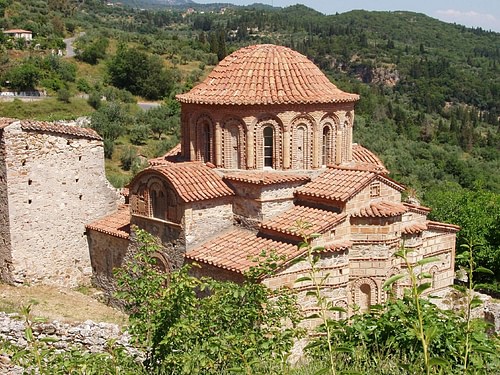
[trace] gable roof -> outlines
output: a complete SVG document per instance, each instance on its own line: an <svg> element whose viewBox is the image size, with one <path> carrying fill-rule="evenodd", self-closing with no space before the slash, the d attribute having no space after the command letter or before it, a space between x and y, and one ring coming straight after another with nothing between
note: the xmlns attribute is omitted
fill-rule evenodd
<svg viewBox="0 0 500 375"><path fill-rule="evenodd" d="M259 263L253 259L260 255L264 250L268 256L274 250L277 255L281 255L285 256L287 260L291 259L300 254L296 245L257 236L254 232L242 229L234 229L223 234L187 252L184 256L188 259L202 263L208 264L231 271L242 274Z"/></svg>
<svg viewBox="0 0 500 375"><path fill-rule="evenodd" d="M240 182L257 185L270 185L283 183L296 182L304 182L311 181L309 177L304 175L287 173L282 173L274 171L273 172L263 171L265 172L259 171L254 172L250 171L244 172L233 172L224 174L223 179L231 181Z"/></svg>
<svg viewBox="0 0 500 375"><path fill-rule="evenodd" d="M86 225L86 229L88 229L107 234L119 238L128 239L130 234L130 220L131 216L129 206L127 205L121 205L116 212L112 214L94 221Z"/></svg>
<svg viewBox="0 0 500 375"><path fill-rule="evenodd" d="M359 100L359 95L344 92L337 88L321 71L316 65L305 56L289 48L270 44L261 44L242 48L234 52L222 60L212 71L203 82L196 86L187 93L175 96L180 102L219 105L257 105L290 104L334 103L354 102Z"/></svg>
<svg viewBox="0 0 500 375"><path fill-rule="evenodd" d="M347 214L339 214L334 212L321 209L297 205L286 211L280 215L262 223L260 227L262 232L268 234L281 233L293 236L300 240L302 235L310 235L314 233L322 233L334 227L346 218ZM304 233L299 234L296 227L300 223L306 224L308 228L303 228Z"/></svg>
<svg viewBox="0 0 500 375"><path fill-rule="evenodd" d="M377 175L375 172L363 170L339 168L336 167L328 169L312 181L301 187L296 190L296 194L321 198L329 200L342 201L346 201L370 183Z"/></svg>
<svg viewBox="0 0 500 375"><path fill-rule="evenodd" d="M171 184L181 199L185 202L201 201L221 197L234 195L234 193L224 182L221 177L217 172L200 162L182 162L180 163L169 163L157 166L153 166L142 171L135 177L130 186L138 179L145 174L152 173L156 173L166 178Z"/></svg>

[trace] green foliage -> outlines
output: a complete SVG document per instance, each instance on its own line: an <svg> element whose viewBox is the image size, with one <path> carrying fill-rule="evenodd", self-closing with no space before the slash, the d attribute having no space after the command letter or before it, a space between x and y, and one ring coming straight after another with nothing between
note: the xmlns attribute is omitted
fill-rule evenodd
<svg viewBox="0 0 500 375"><path fill-rule="evenodd" d="M163 62L159 56L151 55L134 48L127 48L123 45L118 48L117 54L110 60L108 67L108 71L111 83L116 87L129 90L133 94L142 96L148 99L158 99L169 95L174 85L178 80L173 70L168 70L163 67Z"/></svg>
<svg viewBox="0 0 500 375"><path fill-rule="evenodd" d="M106 158L111 158L112 156L115 140L121 135L125 133L126 126L131 122L131 118L128 112L128 108L124 104L117 102L107 102L98 108L91 116L91 126L104 140L104 151Z"/></svg>
<svg viewBox="0 0 500 375"><path fill-rule="evenodd" d="M111 374L136 375L147 374L142 364L126 353L125 349L111 341L107 343L106 353L92 353L73 347L61 352L52 346L58 339L47 338L38 338L35 334L34 323L38 320L31 315L31 305L22 308L21 315L24 321L26 346L18 347L8 342L2 342L3 353L11 356L13 363L25 369L25 373L29 373L45 375L60 374L75 374L106 375Z"/></svg>
<svg viewBox="0 0 500 375"><path fill-rule="evenodd" d="M9 86L16 90L22 91L33 90L35 89L41 77L42 73L34 64L30 63L26 63L14 67L8 71L6 77L9 82Z"/></svg>
<svg viewBox="0 0 500 375"><path fill-rule="evenodd" d="M500 282L500 194L486 191L480 188L473 191L459 188L459 187L447 184L429 190L425 196L425 202L434 208L430 215L431 219L455 224L460 226L460 230L457 234L457 251L458 255L463 250L463 246L472 243L482 245L475 247L474 259L477 265L490 269L495 275L482 274L478 276L477 280L484 283ZM467 262L461 257L457 257L457 266L468 266Z"/></svg>
<svg viewBox="0 0 500 375"><path fill-rule="evenodd" d="M57 94L57 99L61 101L66 103L70 103L71 94L70 94L69 90L63 87L63 88L60 89Z"/></svg>
<svg viewBox="0 0 500 375"><path fill-rule="evenodd" d="M99 60L103 59L106 55L106 51L110 41L106 38L101 36L95 35L91 37L87 35L83 35L78 38L75 42L75 51L77 59L87 63L93 65L97 64Z"/></svg>
<svg viewBox="0 0 500 375"><path fill-rule="evenodd" d="M287 293L274 293L261 284L250 280L240 285L230 282L221 282L206 278L199 279L189 275L190 267L186 266L179 270L166 273L156 268L154 255L160 249L154 239L144 231L134 228L138 242L142 244L132 258L127 261L121 269L117 270L118 296L123 299L130 314L131 331L148 352L147 366L150 373L205 374L215 374L239 372L250 373L259 372L265 362L267 373L282 374L286 354L290 349L297 331L292 327L298 316L293 297Z"/></svg>

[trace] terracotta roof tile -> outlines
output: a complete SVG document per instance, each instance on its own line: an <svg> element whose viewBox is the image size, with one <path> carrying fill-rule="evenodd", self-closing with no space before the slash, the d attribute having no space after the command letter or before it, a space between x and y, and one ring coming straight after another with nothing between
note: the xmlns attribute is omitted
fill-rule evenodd
<svg viewBox="0 0 500 375"><path fill-rule="evenodd" d="M309 177L305 175L275 172L265 172L258 171L254 172L241 172L225 173L223 179L231 181L235 181L258 185L269 185L282 183L295 182L305 182L310 181Z"/></svg>
<svg viewBox="0 0 500 375"><path fill-rule="evenodd" d="M28 30L20 29L10 29L8 30L4 30L3 33L30 33L31 35L32 31Z"/></svg>
<svg viewBox="0 0 500 375"><path fill-rule="evenodd" d="M295 192L299 195L311 196L331 200L345 201L350 198L370 183L377 175L375 172L362 170L338 168L329 168L315 179L303 186L298 188Z"/></svg>
<svg viewBox="0 0 500 375"><path fill-rule="evenodd" d="M426 230L427 230L427 223L425 222L420 222L418 223L410 223L405 225L401 230L402 234L415 234L420 233Z"/></svg>
<svg viewBox="0 0 500 375"><path fill-rule="evenodd" d="M335 241L328 243L324 245L324 252L327 251L343 251L348 249L352 247L352 242L347 240L338 240L340 241Z"/></svg>
<svg viewBox="0 0 500 375"><path fill-rule="evenodd" d="M376 171L384 174L388 174L389 172L385 167L381 160L371 151L358 144L354 143L352 146L352 154L353 160L357 165L359 167L366 167L366 169Z"/></svg>
<svg viewBox="0 0 500 375"><path fill-rule="evenodd" d="M427 207L404 202L403 204L407 207L409 211L426 214L432 211L432 209Z"/></svg>
<svg viewBox="0 0 500 375"><path fill-rule="evenodd" d="M376 202L371 202L369 206L363 208L358 212L351 215L354 217L391 217L401 215L409 210L404 204L396 202L382 201L374 201Z"/></svg>
<svg viewBox="0 0 500 375"><path fill-rule="evenodd" d="M153 166L158 165L163 165L178 161L178 157L180 156L181 152L181 144L179 143L165 154L163 156L148 160L149 164L149 165Z"/></svg>
<svg viewBox="0 0 500 375"><path fill-rule="evenodd" d="M432 221L428 221L427 223L428 229L440 230L450 232L456 233L460 230L460 226L456 225L438 222Z"/></svg>
<svg viewBox="0 0 500 375"><path fill-rule="evenodd" d="M57 123L40 121L26 120L19 120L7 118L0 118L0 128L4 128L7 126L16 122L19 122L22 130L27 131L35 131L70 135L83 138L93 139L100 140L102 139L93 129L81 127L73 125L65 125Z"/></svg>
<svg viewBox="0 0 500 375"><path fill-rule="evenodd" d="M318 67L305 56L286 47L269 44L249 46L236 51L225 58L218 64L202 83L196 86L187 93L177 95L177 99L182 102L187 103L229 105L251 105L296 104L354 102L359 99L359 95L346 93L337 88L321 71Z"/></svg>
<svg viewBox="0 0 500 375"><path fill-rule="evenodd" d="M334 227L339 223L346 218L346 214L340 214L325 210L302 206L294 206L294 207L283 213L266 221L261 224L261 232L268 233L276 232L291 235L300 239L300 236L294 228L297 226L297 222L308 223L309 227L304 234L309 235L315 233L322 233Z"/></svg>
<svg viewBox="0 0 500 375"><path fill-rule="evenodd" d="M153 171L159 173L168 179L184 202L188 202L199 201L221 197L234 195L234 193L224 182L221 177L217 172L200 162L184 162L180 163L170 163L163 165L150 167L139 173L134 179L143 174Z"/></svg>
<svg viewBox="0 0 500 375"><path fill-rule="evenodd" d="M255 233L241 229L236 229L225 233L210 241L198 247L187 252L185 256L188 259L208 264L242 274L257 263L252 259L258 256L264 251L269 254L271 251L275 251L278 255L284 255L287 261L300 254L297 246L289 243L277 241L257 236Z"/></svg>
<svg viewBox="0 0 500 375"><path fill-rule="evenodd" d="M97 220L91 223L86 225L86 229L88 229L107 234L115 237L127 239L129 238L130 230L130 211L128 205L121 205L116 212L103 218Z"/></svg>

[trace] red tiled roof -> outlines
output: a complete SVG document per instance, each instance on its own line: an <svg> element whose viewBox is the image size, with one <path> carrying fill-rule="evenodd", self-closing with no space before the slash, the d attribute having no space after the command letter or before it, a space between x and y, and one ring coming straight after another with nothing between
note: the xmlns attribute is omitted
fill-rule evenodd
<svg viewBox="0 0 500 375"><path fill-rule="evenodd" d="M296 174L286 174L278 172L265 172L258 171L254 172L236 172L225 174L223 178L226 180L235 181L258 185L269 185L282 183L295 182L303 182L310 181L310 178L307 176Z"/></svg>
<svg viewBox="0 0 500 375"><path fill-rule="evenodd" d="M407 207L409 211L411 211L424 214L428 213L433 210L432 209L424 206L421 206L413 204L406 202L402 203Z"/></svg>
<svg viewBox="0 0 500 375"><path fill-rule="evenodd" d="M329 168L314 180L299 188L295 191L299 195L303 195L316 197L331 200L345 201L350 198L370 183L377 175L376 173L369 171L352 169L336 168Z"/></svg>
<svg viewBox="0 0 500 375"><path fill-rule="evenodd" d="M97 220L91 223L86 225L86 229L88 229L107 234L115 237L127 239L129 238L130 230L130 211L128 205L121 205L116 212L103 218Z"/></svg>
<svg viewBox="0 0 500 375"><path fill-rule="evenodd" d="M341 241L336 241L328 243L324 245L324 251L322 252L329 251L343 251L352 247L352 243L351 241L343 240L339 240Z"/></svg>
<svg viewBox="0 0 500 375"><path fill-rule="evenodd" d="M32 34L32 31L20 29L11 29L3 31L3 33L9 34L12 33L27 33Z"/></svg>
<svg viewBox="0 0 500 375"><path fill-rule="evenodd" d="M440 230L450 232L457 232L460 230L460 226L456 225L438 222L432 221L428 221L428 229Z"/></svg>
<svg viewBox="0 0 500 375"><path fill-rule="evenodd" d="M419 223L410 223L404 226L401 230L403 234L415 234L420 233L426 230L427 230L427 223L425 222L421 222Z"/></svg>
<svg viewBox="0 0 500 375"><path fill-rule="evenodd" d="M181 151L181 144L179 143L164 155L160 157L155 158L148 161L151 166L167 164L171 162L175 162L178 156L180 155Z"/></svg>
<svg viewBox="0 0 500 375"><path fill-rule="evenodd" d="M134 179L135 180L144 174L154 172L159 173L168 179L180 197L185 202L189 202L206 200L226 196L234 195L234 193L223 181L217 172L200 162L184 162L180 163L169 163L166 165L154 166L146 169L139 173Z"/></svg>
<svg viewBox="0 0 500 375"><path fill-rule="evenodd" d="M297 237L300 239L300 235L297 231L296 227L298 222L308 224L308 228L304 230L303 235L310 235L314 233L322 233L332 228L346 218L346 214L340 214L333 212L320 209L302 206L296 206L276 217L274 217L267 221L261 224L261 231L265 233L274 232L283 233Z"/></svg>
<svg viewBox="0 0 500 375"><path fill-rule="evenodd" d="M179 102L188 103L230 105L257 105L355 102L359 99L359 95L346 93L337 88L321 71L318 67L305 56L286 47L269 44L249 46L238 50L228 56L219 63L202 83L196 86L187 93L176 95Z"/></svg>
<svg viewBox="0 0 500 375"><path fill-rule="evenodd" d="M374 153L369 150L358 144L354 143L352 146L352 154L353 160L358 166L363 167L363 166L370 170L376 171L385 174L390 173L385 167L382 162Z"/></svg>
<svg viewBox="0 0 500 375"><path fill-rule="evenodd" d="M263 250L269 255L273 250L279 255L283 255L289 260L300 254L296 245L260 237L258 237L255 233L241 229L235 229L219 236L216 238L198 247L187 252L185 256L188 259L207 264L239 273L243 273L253 266L258 264L252 259L259 256Z"/></svg>
<svg viewBox="0 0 500 375"><path fill-rule="evenodd" d="M102 139L94 130L89 128L85 128L73 125L66 125L49 122L28 120L22 120L7 118L0 118L0 128L4 128L9 125L18 122L20 123L22 130L27 131L35 131L53 133L70 135L79 137L84 138L100 140Z"/></svg>
<svg viewBox="0 0 500 375"><path fill-rule="evenodd" d="M385 201L374 201L376 202L371 202L369 206L363 208L357 213L355 213L351 216L358 217L391 217L401 215L408 211L405 205L401 203Z"/></svg>

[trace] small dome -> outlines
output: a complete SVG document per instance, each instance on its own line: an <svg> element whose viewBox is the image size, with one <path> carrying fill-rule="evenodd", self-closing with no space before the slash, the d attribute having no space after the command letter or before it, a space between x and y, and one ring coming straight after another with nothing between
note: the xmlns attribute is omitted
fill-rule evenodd
<svg viewBox="0 0 500 375"><path fill-rule="evenodd" d="M203 82L196 86L187 93L177 95L177 99L181 102L186 103L225 105L254 105L330 103L353 102L360 98L357 94L346 93L337 88L307 57L286 47L269 44L249 46L236 51L221 61L213 70Z"/></svg>

